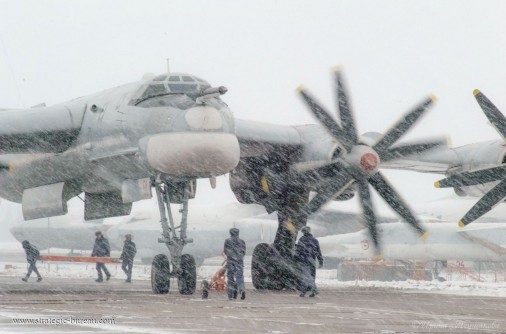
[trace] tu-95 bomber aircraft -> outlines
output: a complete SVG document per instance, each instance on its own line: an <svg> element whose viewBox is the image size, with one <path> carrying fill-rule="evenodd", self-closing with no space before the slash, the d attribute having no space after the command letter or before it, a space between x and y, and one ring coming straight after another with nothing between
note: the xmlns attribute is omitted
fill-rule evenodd
<svg viewBox="0 0 506 334"><path fill-rule="evenodd" d="M11 201L21 203L25 220L61 215L67 213L66 202L84 192L84 215L86 220L128 215L134 202L151 197L154 187L161 219L161 236L158 242L165 243L170 253L170 259L162 254L155 256L152 265L152 288L155 293L169 293L170 277L177 277L179 293L192 294L196 286L195 260L190 254L183 254L184 245L192 241L187 234L188 201L195 196L197 178L208 178L215 184L215 177L230 172L230 186L240 203L260 203L269 213L277 211L278 227L273 245L259 244L254 249L252 267L253 284L256 288L279 289L293 283L296 278L291 265L297 231L305 225L308 217L330 200L346 200L358 192L364 212L364 220L377 248L376 217L370 195L369 183L394 210L422 236L425 232L406 204L378 170L381 164L443 145L445 141L439 139L413 143L395 144L415 123L434 101L432 97L425 99L383 135L374 132L359 137L340 69L334 69L339 112L337 121L302 87L297 91L321 125L283 126L235 119L221 97L228 89L222 86L216 87L194 75L182 73L170 73L121 86L52 106L18 110L4 110L0 112L0 164L4 167L0 173L0 196ZM177 227L172 216L170 203L180 203L182 208L181 221ZM310 191L317 193L310 198Z"/></svg>

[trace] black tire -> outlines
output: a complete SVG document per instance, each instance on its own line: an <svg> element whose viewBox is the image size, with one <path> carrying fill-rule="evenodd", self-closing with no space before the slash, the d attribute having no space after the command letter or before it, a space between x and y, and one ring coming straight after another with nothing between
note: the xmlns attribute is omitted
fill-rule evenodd
<svg viewBox="0 0 506 334"><path fill-rule="evenodd" d="M151 284L153 293L158 294L165 294L169 293L170 287L170 263L166 255L162 254L159 254L154 257L152 264L151 271Z"/></svg>
<svg viewBox="0 0 506 334"><path fill-rule="evenodd" d="M256 289L281 290L291 286L292 278L293 274L286 262L272 246L265 243L261 243L256 246L253 252L251 269L252 271L252 283Z"/></svg>
<svg viewBox="0 0 506 334"><path fill-rule="evenodd" d="M178 278L178 288L180 293L184 295L190 295L195 293L196 287L196 267L195 260L193 256L189 254L184 254L181 258L181 274Z"/></svg>
<svg viewBox="0 0 506 334"><path fill-rule="evenodd" d="M252 283L256 289L272 289L271 275L272 276L271 270L272 270L270 258L273 254L273 250L269 244L262 243L257 245L254 249L252 256L252 263L251 267L252 273Z"/></svg>
<svg viewBox="0 0 506 334"><path fill-rule="evenodd" d="M272 254L268 260L268 268L270 268L268 279L268 284L267 289L272 290L282 290L286 288L291 285L293 274L291 270L290 271L290 266L287 262L287 260L281 257L277 251L271 246L271 254Z"/></svg>

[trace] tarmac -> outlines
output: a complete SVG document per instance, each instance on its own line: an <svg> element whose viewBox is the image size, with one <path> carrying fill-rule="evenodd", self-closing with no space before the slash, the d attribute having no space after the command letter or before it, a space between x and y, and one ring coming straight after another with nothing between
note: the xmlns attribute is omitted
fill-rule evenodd
<svg viewBox="0 0 506 334"><path fill-rule="evenodd" d="M246 300L229 301L224 292L211 291L208 300L202 300L199 291L193 296L180 295L177 291L177 281L172 281L171 292L167 295L153 295L149 280L135 281L129 284L118 278L102 283L96 283L91 279L47 278L36 284L34 276L29 283L21 282L20 277L0 276L0 333L91 333L228 333L438 333L499 333L506 332L505 308L506 302L505 298L491 297L463 296L422 292L410 292L393 289L351 287L343 288L321 288L319 296L301 298L296 291L258 291L248 284Z"/></svg>

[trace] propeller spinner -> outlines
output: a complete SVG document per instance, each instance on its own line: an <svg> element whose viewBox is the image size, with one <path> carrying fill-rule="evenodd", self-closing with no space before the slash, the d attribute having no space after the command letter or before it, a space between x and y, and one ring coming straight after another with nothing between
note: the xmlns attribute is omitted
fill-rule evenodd
<svg viewBox="0 0 506 334"><path fill-rule="evenodd" d="M377 219L371 198L369 184L373 187L384 200L409 224L418 232L423 240L428 236L404 201L379 171L380 163L417 153L445 144L445 140L437 140L393 146L399 138L405 134L428 109L435 100L433 96L429 97L404 116L381 137L378 142L371 146L360 142L351 106L340 69L333 68L338 106L338 115L340 124L301 86L297 90L315 117L330 133L345 150L337 158L321 167L313 168L312 172L317 172L321 168L333 171L333 176L317 193L304 209L305 214L309 215L320 209L323 205L355 183L357 187L366 224L377 251L379 251L379 239L376 228Z"/></svg>

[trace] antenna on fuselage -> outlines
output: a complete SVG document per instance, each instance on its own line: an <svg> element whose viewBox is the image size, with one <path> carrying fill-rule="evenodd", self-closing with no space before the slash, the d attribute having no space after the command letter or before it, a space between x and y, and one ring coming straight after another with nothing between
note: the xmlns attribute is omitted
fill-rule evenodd
<svg viewBox="0 0 506 334"><path fill-rule="evenodd" d="M168 58L166 59L167 69L167 75L170 75L170 59Z"/></svg>

